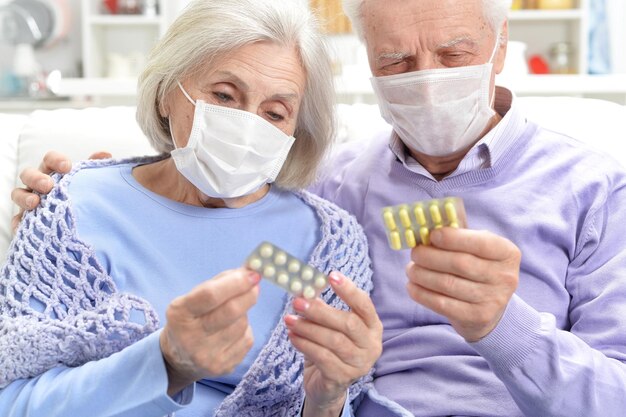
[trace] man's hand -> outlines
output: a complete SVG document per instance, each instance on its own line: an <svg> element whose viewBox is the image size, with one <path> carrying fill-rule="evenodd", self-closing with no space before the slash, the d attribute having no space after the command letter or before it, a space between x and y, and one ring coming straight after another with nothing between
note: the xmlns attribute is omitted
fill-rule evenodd
<svg viewBox="0 0 626 417"><path fill-rule="evenodd" d="M469 342L475 342L487 335L495 328L502 316L518 284L521 255L520 251L511 241L488 232L465 229L442 228L431 232L431 246L419 245L411 250L411 262L407 265L406 272L409 282L406 287L412 299L426 307L448 318L455 330Z"/></svg>
<svg viewBox="0 0 626 417"><path fill-rule="evenodd" d="M45 195L53 188L53 182L48 175L52 172L66 173L70 171L72 165L70 160L64 155L58 152L51 151L46 153L38 169L32 168L26 168L20 174L20 179L27 188L15 188L11 194L11 198L15 204L19 206L20 210L17 215L12 218L12 226L13 232L15 232L23 216L24 211L33 209L39 204L40 200L39 196L33 192L33 190ZM110 158L111 154L104 152L98 152L91 155L89 159L103 159Z"/></svg>

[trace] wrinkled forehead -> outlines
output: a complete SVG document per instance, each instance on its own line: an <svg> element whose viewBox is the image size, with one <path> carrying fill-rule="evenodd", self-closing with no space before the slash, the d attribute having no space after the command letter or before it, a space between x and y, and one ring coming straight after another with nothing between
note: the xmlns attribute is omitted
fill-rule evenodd
<svg viewBox="0 0 626 417"><path fill-rule="evenodd" d="M385 0L383 5L380 0L365 0L363 4L363 27L366 42L369 50L398 50L411 47L416 44L429 49L443 45L461 42L489 43L489 35L492 31L485 18L483 6L483 0Z"/></svg>

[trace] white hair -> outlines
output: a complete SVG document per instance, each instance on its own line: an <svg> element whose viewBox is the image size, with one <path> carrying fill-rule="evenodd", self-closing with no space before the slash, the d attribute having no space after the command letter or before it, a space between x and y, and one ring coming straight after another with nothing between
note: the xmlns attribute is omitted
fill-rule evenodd
<svg viewBox="0 0 626 417"><path fill-rule="evenodd" d="M305 5L298 1L279 2L275 0L195 0L190 3L170 27L164 36L152 50L145 69L139 78L138 86L137 121L155 149L160 152L169 153L174 147L167 119L161 116L159 109L166 97L177 85L177 81L210 67L222 56L246 45L266 41L296 49L306 77L306 83L294 134L296 139L276 181L283 188L294 189L306 187L315 179L317 168L331 145L335 133L334 94L331 60L317 21Z"/></svg>
<svg viewBox="0 0 626 417"><path fill-rule="evenodd" d="M498 33L508 16L508 12L511 8L512 0L483 0L483 5L484 17L494 32ZM361 40L364 40L364 34L362 17L362 7L365 1L366 0L342 0L343 4L343 9L345 13L351 21L356 33ZM501 39L499 40L502 42L505 40Z"/></svg>

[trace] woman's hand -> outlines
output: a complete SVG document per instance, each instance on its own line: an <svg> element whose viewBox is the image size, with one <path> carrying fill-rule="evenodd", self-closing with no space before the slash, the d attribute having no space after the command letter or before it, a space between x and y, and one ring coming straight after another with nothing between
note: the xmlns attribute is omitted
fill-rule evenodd
<svg viewBox="0 0 626 417"><path fill-rule="evenodd" d="M259 291L260 274L243 268L223 272L199 285L186 295L174 299L168 307L166 313L167 322L160 336L160 345L168 373L168 394L172 397L190 384L202 378L228 374L240 363L253 345L253 335L247 319L247 312L256 303Z"/></svg>
<svg viewBox="0 0 626 417"><path fill-rule="evenodd" d="M300 316L289 315L284 318L289 331L289 337L295 347L305 355L304 381L306 396L303 416L338 416L344 404L348 387L359 378L367 374L382 352L382 324L368 295L356 287L353 282L336 271L329 275L331 285L336 294L350 307L352 311L339 311L327 305L320 299L308 301L300 297L294 301L294 307Z"/></svg>
<svg viewBox="0 0 626 417"><path fill-rule="evenodd" d="M20 174L20 180L25 184L26 188L15 188L11 194L11 198L15 204L20 207L18 214L12 218L12 226L13 232L15 232L23 216L24 211L33 209L39 204L40 200L39 196L33 192L33 190L45 195L50 192L53 186L53 182L48 175L52 172L66 173L70 171L72 165L70 159L64 155L55 151L51 151L46 153L38 169L32 168L25 168ZM89 159L101 159L110 158L111 154L104 152L98 152L91 155Z"/></svg>

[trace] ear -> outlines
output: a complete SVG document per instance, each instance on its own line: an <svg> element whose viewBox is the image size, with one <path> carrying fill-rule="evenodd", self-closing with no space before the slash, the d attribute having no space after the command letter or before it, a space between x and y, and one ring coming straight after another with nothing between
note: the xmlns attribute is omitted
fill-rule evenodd
<svg viewBox="0 0 626 417"><path fill-rule="evenodd" d="M505 21L501 29L500 34L497 40L498 44L499 44L498 49L494 58L494 69L496 74L500 74L503 70L506 56L508 41L508 21Z"/></svg>

